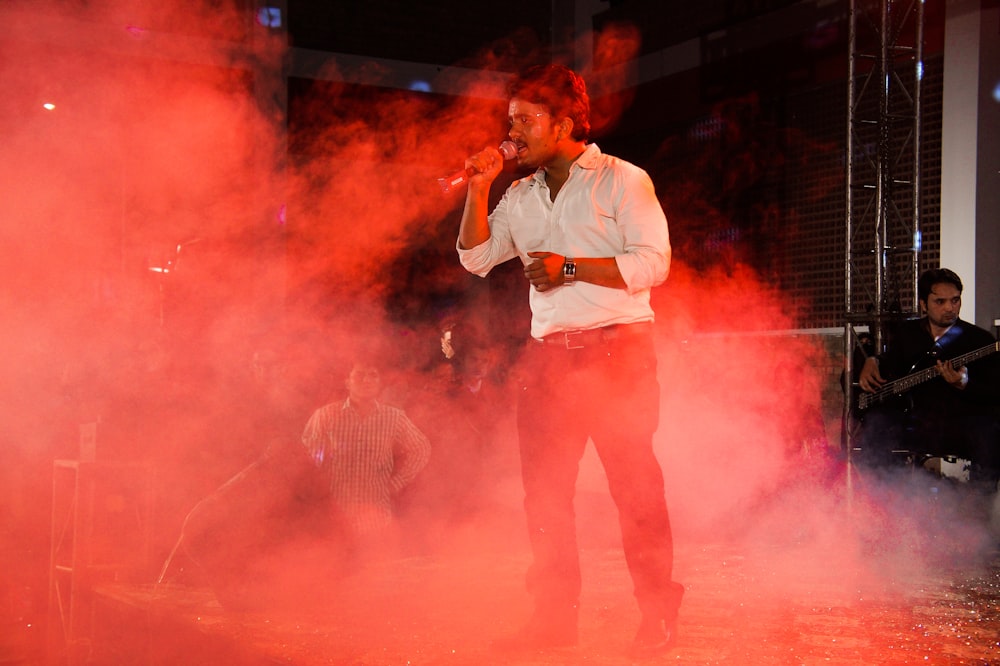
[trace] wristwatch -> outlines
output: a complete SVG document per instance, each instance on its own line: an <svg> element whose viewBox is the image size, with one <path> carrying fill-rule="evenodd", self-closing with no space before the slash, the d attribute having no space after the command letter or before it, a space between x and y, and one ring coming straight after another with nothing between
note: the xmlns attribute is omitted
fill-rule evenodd
<svg viewBox="0 0 1000 666"><path fill-rule="evenodd" d="M564 285L570 285L574 283L576 278L576 269L577 267L574 259L567 257L564 259L563 270Z"/></svg>

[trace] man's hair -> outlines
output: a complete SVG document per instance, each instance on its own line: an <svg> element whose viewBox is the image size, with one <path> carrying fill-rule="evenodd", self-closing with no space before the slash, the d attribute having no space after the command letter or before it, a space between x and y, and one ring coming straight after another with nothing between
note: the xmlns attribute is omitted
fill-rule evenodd
<svg viewBox="0 0 1000 666"><path fill-rule="evenodd" d="M954 284L960 295L963 289L962 279L953 271L946 268L936 268L927 270L921 274L918 280L918 297L920 301L925 302L927 301L934 285L944 283Z"/></svg>
<svg viewBox="0 0 1000 666"><path fill-rule="evenodd" d="M574 127L570 138L579 141L588 141L590 133L590 102L584 79L566 66L555 64L533 66L520 74L508 85L508 99L516 98L547 107L555 120L568 117L573 121Z"/></svg>

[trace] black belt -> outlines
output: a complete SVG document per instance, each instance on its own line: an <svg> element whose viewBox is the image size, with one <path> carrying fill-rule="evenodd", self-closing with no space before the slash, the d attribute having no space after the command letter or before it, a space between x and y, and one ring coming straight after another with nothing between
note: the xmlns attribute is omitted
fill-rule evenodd
<svg viewBox="0 0 1000 666"><path fill-rule="evenodd" d="M612 325L599 328L558 332L547 335L540 339L532 338L536 343L550 347L569 350L606 345L614 341L645 334L652 333L652 322L639 322L641 323Z"/></svg>

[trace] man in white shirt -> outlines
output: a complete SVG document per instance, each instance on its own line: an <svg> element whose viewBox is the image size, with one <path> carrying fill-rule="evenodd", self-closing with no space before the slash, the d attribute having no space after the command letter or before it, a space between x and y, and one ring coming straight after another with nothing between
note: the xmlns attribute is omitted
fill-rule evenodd
<svg viewBox="0 0 1000 666"><path fill-rule="evenodd" d="M590 437L601 459L619 512L625 554L643 619L633 647L640 653L661 652L673 644L683 587L672 581L673 548L662 473L653 451L652 436L658 426L659 398L649 290L666 280L671 256L667 222L648 175L635 165L604 154L589 139L589 99L583 79L566 67L551 65L532 68L513 81L509 91L509 137L516 146L517 166L536 169L533 174L511 184L491 214L488 210L489 190L505 161L497 149L487 148L465 161L472 171L457 246L462 265L481 277L500 264L519 256L530 286L531 334L519 368L518 426L527 522L534 556L527 583L535 603L535 613L513 643L530 648L572 645L577 642L577 610L581 584L573 502L579 462Z"/></svg>

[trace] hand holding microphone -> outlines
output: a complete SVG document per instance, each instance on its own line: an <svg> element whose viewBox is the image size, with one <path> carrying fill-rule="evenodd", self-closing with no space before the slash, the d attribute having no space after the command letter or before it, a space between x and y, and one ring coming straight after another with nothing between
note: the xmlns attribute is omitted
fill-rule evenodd
<svg viewBox="0 0 1000 666"><path fill-rule="evenodd" d="M439 178L437 183L441 186L443 193L448 193L466 183L470 177L483 172L470 166L465 168L446 178ZM510 160L515 158L517 154L517 146L512 141L508 140L501 143L497 149L505 161Z"/></svg>

